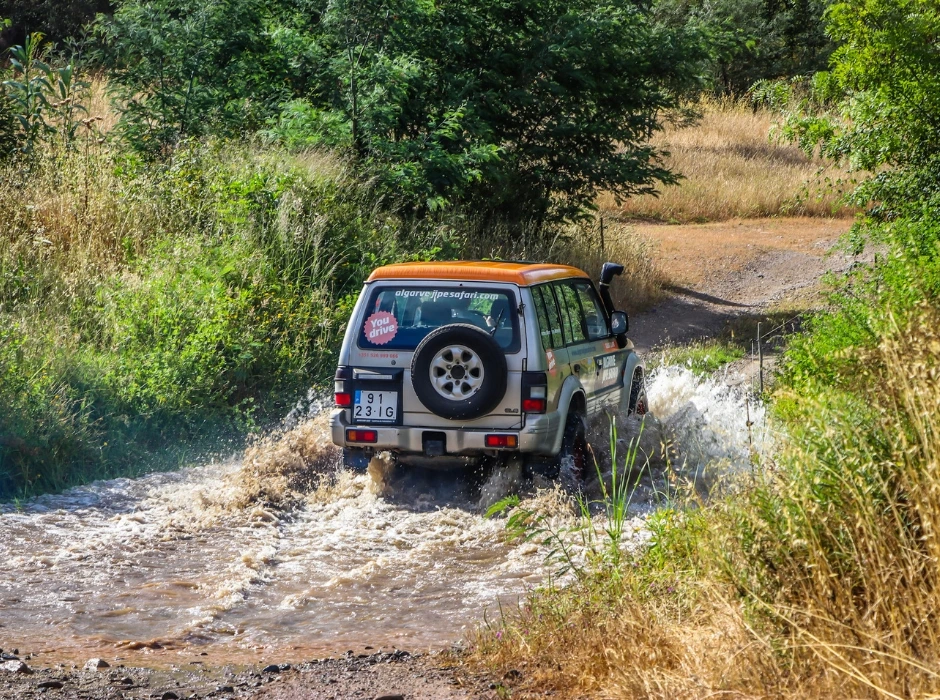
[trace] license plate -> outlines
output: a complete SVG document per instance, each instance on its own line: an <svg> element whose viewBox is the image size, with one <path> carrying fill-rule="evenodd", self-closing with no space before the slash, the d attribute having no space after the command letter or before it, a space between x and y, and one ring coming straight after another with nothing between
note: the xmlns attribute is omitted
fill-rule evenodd
<svg viewBox="0 0 940 700"><path fill-rule="evenodd" d="M398 401L398 392L361 390L355 392L354 409L354 419L363 421L386 422L393 422L397 421Z"/></svg>

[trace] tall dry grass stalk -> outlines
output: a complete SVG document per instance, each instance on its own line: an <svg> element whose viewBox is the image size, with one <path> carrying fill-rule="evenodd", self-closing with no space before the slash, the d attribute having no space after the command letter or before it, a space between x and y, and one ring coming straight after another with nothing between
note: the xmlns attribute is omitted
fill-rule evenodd
<svg viewBox="0 0 940 700"><path fill-rule="evenodd" d="M659 196L639 196L617 205L611 194L601 194L596 201L602 213L610 217L651 220L679 223L713 221L779 215L836 216L850 215L852 211L839 202L847 175L844 169L832 166L818 159L809 159L795 146L774 143L769 138L775 117L766 110L753 110L744 103L728 100L707 100L701 104L702 117L698 123L689 127L670 127L654 138L653 144L670 152L665 163L684 177L678 185L663 187Z"/></svg>

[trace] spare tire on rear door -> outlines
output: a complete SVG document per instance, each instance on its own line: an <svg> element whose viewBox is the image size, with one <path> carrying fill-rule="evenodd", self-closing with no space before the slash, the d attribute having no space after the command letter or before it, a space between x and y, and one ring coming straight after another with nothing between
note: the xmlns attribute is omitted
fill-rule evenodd
<svg viewBox="0 0 940 700"><path fill-rule="evenodd" d="M458 420L475 419L492 411L504 397L507 385L507 365L503 351L488 333L470 324L451 324L436 329L427 335L415 350L411 368L412 382L416 395L426 408L444 418Z"/></svg>

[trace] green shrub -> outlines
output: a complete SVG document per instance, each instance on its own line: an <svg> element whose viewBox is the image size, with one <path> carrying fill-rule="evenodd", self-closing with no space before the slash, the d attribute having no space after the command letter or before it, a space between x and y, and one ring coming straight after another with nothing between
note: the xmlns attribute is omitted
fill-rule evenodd
<svg viewBox="0 0 940 700"><path fill-rule="evenodd" d="M261 149L243 142L195 141L182 144L168 161L155 165L105 145L86 152L39 153L32 168L0 173L0 213L9 221L0 238L0 318L7 329L0 352L3 381L0 391L0 497L56 489L84 480L149 468L156 454L190 445L221 430L232 433L280 417L281 407L332 374L337 346L360 284L374 266L401 259L433 256L448 239L431 223L408 224L378 207L369 187L348 176L343 162L325 153L293 157L279 149Z"/></svg>

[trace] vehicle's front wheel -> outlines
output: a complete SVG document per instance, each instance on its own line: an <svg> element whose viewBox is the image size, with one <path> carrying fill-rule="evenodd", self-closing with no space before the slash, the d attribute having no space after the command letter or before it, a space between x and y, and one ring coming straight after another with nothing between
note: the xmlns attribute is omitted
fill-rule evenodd
<svg viewBox="0 0 940 700"><path fill-rule="evenodd" d="M631 387L631 392L629 408L629 414L641 417L645 415L649 412L649 408L644 377L642 372L638 371L634 375Z"/></svg>

